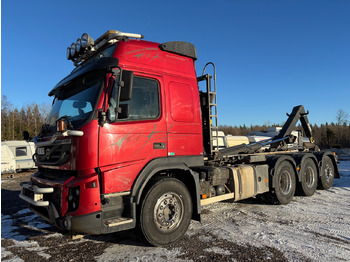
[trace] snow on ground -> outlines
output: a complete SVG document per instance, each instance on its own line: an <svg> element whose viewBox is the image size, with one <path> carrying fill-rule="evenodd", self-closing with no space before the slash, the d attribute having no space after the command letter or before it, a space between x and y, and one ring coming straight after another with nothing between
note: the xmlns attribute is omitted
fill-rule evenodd
<svg viewBox="0 0 350 262"><path fill-rule="evenodd" d="M186 235L187 239L204 243L209 243L207 248L203 249L203 255L211 253L221 254L227 257L231 255L234 261L237 254L222 246L210 244L219 239L236 245L263 248L269 247L281 251L289 261L350 261L350 157L340 157L341 162L339 166L341 178L335 180L333 188L327 191L319 190L311 197L300 197L296 196L290 204L278 206L264 204L253 200L249 200L236 203L216 203L205 207L203 211L202 222L192 222ZM15 246L30 252L34 252L43 260L51 258L50 248L58 248L45 246L45 241L29 240L22 227L43 232L42 238L52 238L57 239L62 238L62 234L45 229L51 227L26 208L11 216L1 214L1 233L2 241L10 241L11 244L1 248L1 257L3 261L23 261L20 256L12 251ZM117 241L113 240L114 235L107 235L104 241L111 244L104 246L101 254L94 258L98 261L165 261L170 259L179 261L188 260L184 255L186 244L171 248L157 248L145 246L141 243L130 241ZM76 242L66 244L72 246L90 242L95 245L96 239L86 237ZM71 253L75 257L79 256L79 250Z"/></svg>
<svg viewBox="0 0 350 262"><path fill-rule="evenodd" d="M237 203L215 203L205 208L205 213L202 217L202 223L193 222L187 234L190 236L199 233L203 235L203 240L206 233L212 233L221 239L225 239L243 245L253 245L262 247L266 246L273 247L283 252L289 261L350 261L350 161L345 161L339 164L342 179L336 179L333 188L327 191L319 190L311 197L295 197L290 204L278 206L261 204L250 200ZM143 257L140 261L154 257L155 249L151 248L147 250L134 246L131 253L129 245L115 245L105 250L104 254L97 258L101 261L125 260L136 261L138 257ZM171 258L182 250L176 250L170 251L166 249L157 249L165 257Z"/></svg>
<svg viewBox="0 0 350 262"><path fill-rule="evenodd" d="M51 226L41 222L36 215L31 212L28 208L27 208L18 212L12 217L8 215L1 215L1 239L8 239L12 240L13 246L20 247L24 248L29 251L35 251L40 256L45 258L49 258L51 256L42 252L47 247L41 247L37 242L33 241L29 241L25 240L29 237L18 232L20 228L14 225L14 218L18 217L22 217L21 222L25 223L26 227L39 229L47 228ZM11 252L7 251L2 248L1 251L1 258L9 256ZM24 261L17 257L15 259L13 258L9 261ZM1 261L6 261L5 259Z"/></svg>

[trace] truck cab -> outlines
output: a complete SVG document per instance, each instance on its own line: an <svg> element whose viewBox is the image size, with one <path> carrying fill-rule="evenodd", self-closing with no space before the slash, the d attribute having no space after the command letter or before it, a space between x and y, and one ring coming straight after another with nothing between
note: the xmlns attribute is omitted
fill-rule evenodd
<svg viewBox="0 0 350 262"><path fill-rule="evenodd" d="M196 51L194 45L184 42L170 42L161 44L140 40L141 35L124 33L117 31L109 31L95 41L86 34L67 50L67 58L73 61L76 67L71 73L54 87L49 94L53 99L53 106L45 124L40 133L35 139L37 149L34 157L38 170L33 176L30 183L24 184L20 197L28 202L32 210L51 223L63 229L84 233L95 234L107 233L135 227L136 219L136 207L142 200L144 189L154 175L181 176L184 183L191 184L197 183L188 167L203 165L203 145L201 115L199 101L198 87L194 65L196 58ZM192 189L192 196L195 200L199 193ZM195 212L200 213L197 206Z"/></svg>

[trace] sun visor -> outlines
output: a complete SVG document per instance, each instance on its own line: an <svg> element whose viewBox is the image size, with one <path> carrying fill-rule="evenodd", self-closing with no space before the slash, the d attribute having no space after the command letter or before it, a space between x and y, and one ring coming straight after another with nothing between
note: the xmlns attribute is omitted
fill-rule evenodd
<svg viewBox="0 0 350 262"><path fill-rule="evenodd" d="M161 44L159 46L161 50L173 53L184 56L192 58L194 61L197 60L197 56L196 49L194 45L190 43L181 41L170 41L172 42L168 42Z"/></svg>
<svg viewBox="0 0 350 262"><path fill-rule="evenodd" d="M48 95L50 96L57 95L58 91L64 86L66 85L72 80L78 77L93 71L100 70L105 70L114 68L118 66L119 62L120 61L116 58L110 57L102 57L96 61L84 64L76 68L66 77L62 80L50 91Z"/></svg>

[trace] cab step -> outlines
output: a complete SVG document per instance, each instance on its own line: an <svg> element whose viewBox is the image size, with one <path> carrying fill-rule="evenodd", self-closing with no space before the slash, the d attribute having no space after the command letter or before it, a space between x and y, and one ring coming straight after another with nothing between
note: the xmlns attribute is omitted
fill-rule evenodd
<svg viewBox="0 0 350 262"><path fill-rule="evenodd" d="M123 217L121 218L111 219L106 221L105 224L110 227L113 227L122 225L134 222L132 218L123 218Z"/></svg>

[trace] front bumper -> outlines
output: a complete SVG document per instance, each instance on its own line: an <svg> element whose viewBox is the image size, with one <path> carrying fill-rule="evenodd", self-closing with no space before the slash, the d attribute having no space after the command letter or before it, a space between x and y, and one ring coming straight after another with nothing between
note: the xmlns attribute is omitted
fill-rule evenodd
<svg viewBox="0 0 350 262"><path fill-rule="evenodd" d="M89 234L101 234L101 219L102 217L101 212L96 212L85 215L77 216L70 216L60 217L57 209L53 203L44 199L50 198L46 195L53 193L55 189L52 187L47 187L43 188L35 185L31 185L28 181L22 184L22 189L19 197L28 203L31 211L32 211L44 219L49 223L63 230L65 230L82 233Z"/></svg>
<svg viewBox="0 0 350 262"><path fill-rule="evenodd" d="M43 188L39 188L38 186L32 185L28 182L25 182L21 184L22 187L21 194L18 196L30 204L34 206L41 207L45 207L49 206L49 201L44 201L44 194L49 194L54 192L54 188L53 187ZM25 190L26 191L32 192L32 194L25 194ZM33 195L33 198L30 197L30 195Z"/></svg>
<svg viewBox="0 0 350 262"><path fill-rule="evenodd" d="M110 209L114 210L118 208L124 208L125 203L123 203L123 196L119 196L120 200L109 201L110 203L117 202L121 205L117 205L94 212L82 215L73 215L69 213L65 216L60 216L58 201L58 199L61 194L61 189L56 187L41 187L36 185L32 185L30 182L22 183L22 189L19 197L28 203L30 210L47 221L50 224L59 228L59 229L79 233L96 235L116 232L133 228L136 226L136 204L130 204L129 215L127 218L121 216L117 214L113 216L108 214L112 213Z"/></svg>

